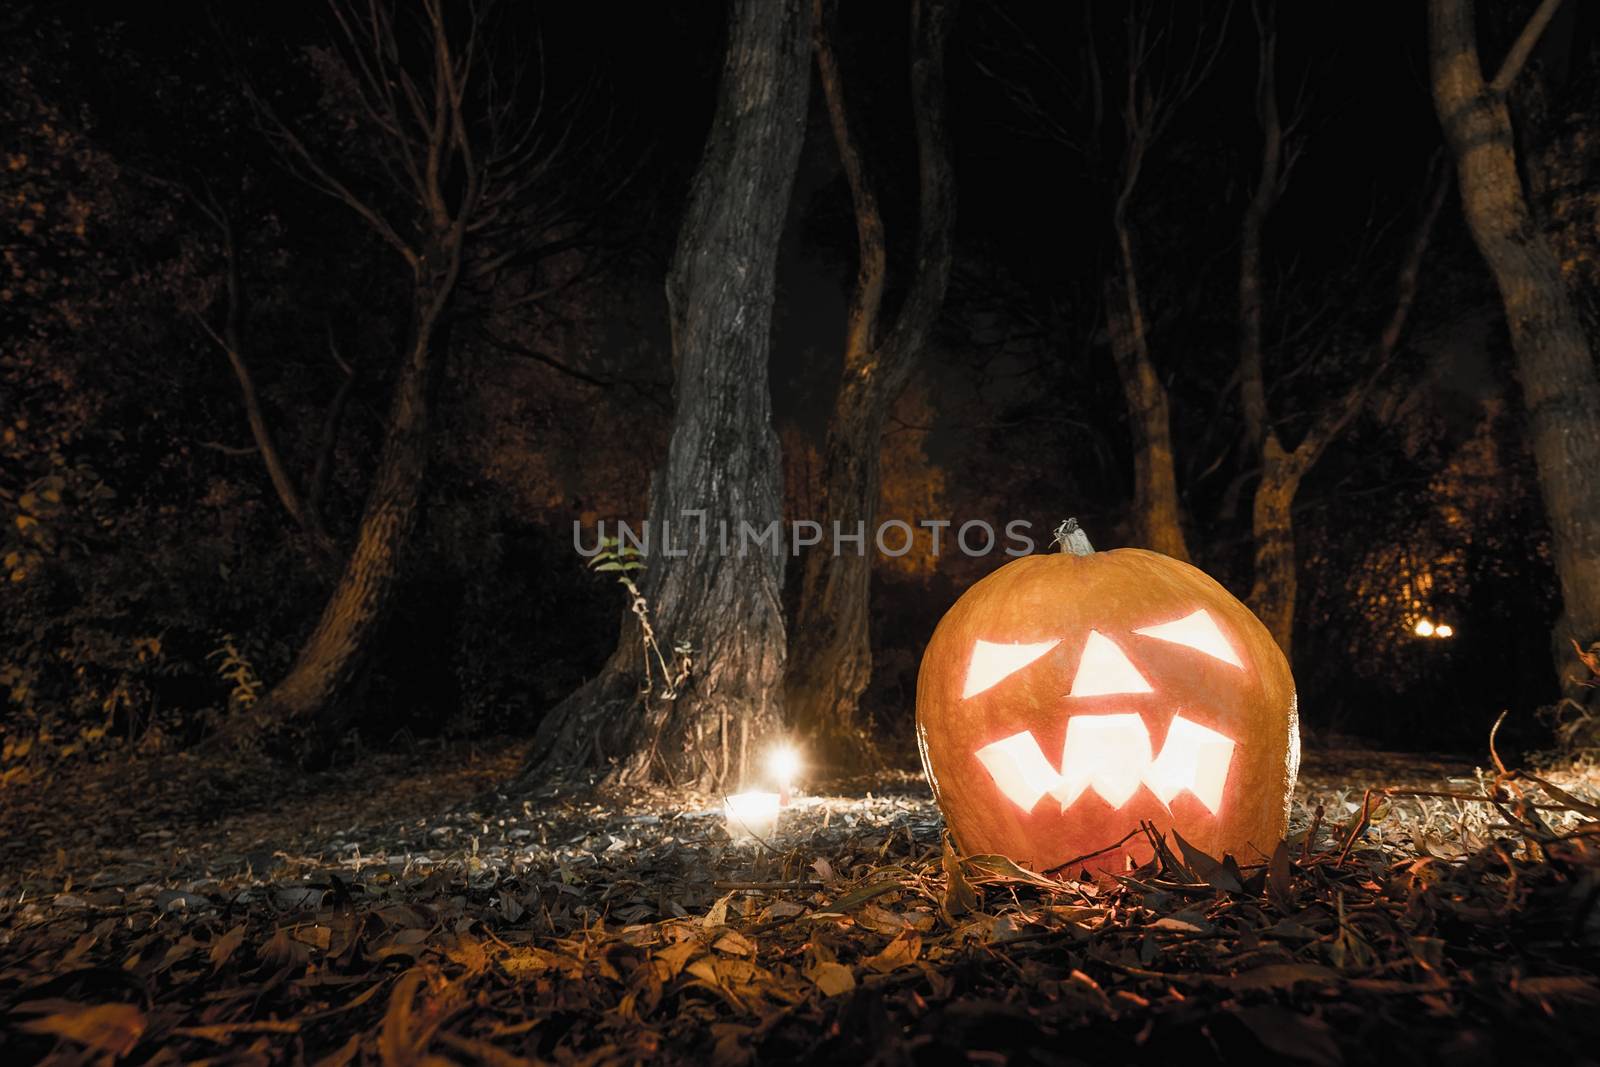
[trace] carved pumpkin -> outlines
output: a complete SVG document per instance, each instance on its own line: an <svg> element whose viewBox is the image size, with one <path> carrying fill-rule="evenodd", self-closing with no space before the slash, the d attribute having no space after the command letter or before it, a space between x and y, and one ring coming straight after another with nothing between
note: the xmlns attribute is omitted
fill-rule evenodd
<svg viewBox="0 0 1600 1067"><path fill-rule="evenodd" d="M940 621L923 656L916 693L917 734L925 771L957 845L966 853L999 853L1041 872L1072 862L1099 871L1120 871L1151 856L1144 834L1122 841L1146 819L1164 833L1171 829L1215 857L1229 852L1245 864L1267 858L1284 833L1300 755L1296 701L1289 665L1262 622L1218 583L1191 565L1139 548L1095 553L1075 523L1067 523L1060 553L1017 558L972 586Z"/></svg>

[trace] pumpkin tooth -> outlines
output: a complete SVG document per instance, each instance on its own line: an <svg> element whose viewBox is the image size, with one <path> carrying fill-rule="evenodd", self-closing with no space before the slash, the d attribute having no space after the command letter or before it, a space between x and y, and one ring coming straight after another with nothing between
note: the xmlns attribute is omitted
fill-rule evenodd
<svg viewBox="0 0 1600 1067"><path fill-rule="evenodd" d="M1235 744L1233 740L1180 716L1174 717L1160 754L1151 764L1143 780L1167 806L1182 791L1187 790L1197 797L1214 816L1219 811Z"/></svg>
<svg viewBox="0 0 1600 1067"><path fill-rule="evenodd" d="M980 748L976 754L1005 796L1025 811L1031 811L1038 801L1058 783L1060 776L1047 759L1031 732L1024 731Z"/></svg>
<svg viewBox="0 0 1600 1067"><path fill-rule="evenodd" d="M1121 807L1131 799L1139 787L1144 769L1151 763L1151 744L1147 728L1138 714L1076 715L1068 720L1059 785L1051 791L1065 810L1090 786L1112 807Z"/></svg>
<svg viewBox="0 0 1600 1067"><path fill-rule="evenodd" d="M1031 811L1047 792L1066 810L1091 788L1114 809L1126 805L1143 783L1167 807L1180 792L1189 791L1214 815L1219 811L1236 742L1212 730L1176 715L1160 753L1153 757L1150 735L1139 714L1072 715L1068 720L1060 772L1049 763L1032 732L1023 731L980 748L976 753L1002 793L1025 811Z"/></svg>

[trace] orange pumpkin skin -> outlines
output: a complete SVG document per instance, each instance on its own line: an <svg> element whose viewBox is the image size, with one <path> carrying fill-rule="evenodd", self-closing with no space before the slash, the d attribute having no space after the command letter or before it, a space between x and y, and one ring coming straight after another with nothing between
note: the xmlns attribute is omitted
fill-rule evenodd
<svg viewBox="0 0 1600 1067"><path fill-rule="evenodd" d="M916 700L917 735L925 772L957 846L966 854L998 853L1040 872L1075 861L1094 871L1117 872L1150 859L1151 848L1142 833L1109 850L1147 819L1163 832L1173 829L1212 856L1231 854L1243 864L1268 858L1284 834L1300 755L1296 697L1289 665L1263 624L1220 584L1193 566L1147 550L1121 549L1080 555L1064 552L1018 558L973 585L939 622L921 661ZM1119 807L1108 802L1097 788L1086 788L1064 808L1057 796L1046 794L1028 810L1004 793L978 751L1023 731L1030 732L1054 769L1065 767L1064 752L1071 717L1135 714L1143 720L1152 754L1160 755L1177 715L1234 742L1215 812L1187 789L1163 800L1144 783ZM1072 696L1078 670L1092 630L1116 646L1150 691ZM962 697L979 641L1054 647L981 691ZM1225 639L1237 665L1189 646L1133 632L1172 622L1202 610Z"/></svg>

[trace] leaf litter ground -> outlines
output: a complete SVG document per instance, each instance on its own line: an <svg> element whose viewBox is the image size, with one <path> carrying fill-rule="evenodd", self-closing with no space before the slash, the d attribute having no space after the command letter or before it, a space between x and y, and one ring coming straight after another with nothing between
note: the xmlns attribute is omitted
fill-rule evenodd
<svg viewBox="0 0 1600 1067"><path fill-rule="evenodd" d="M1163 840L1157 862L1111 885L1036 876L997 858L955 856L921 779L892 774L796 799L767 848L729 843L716 797L636 792L624 797L500 792L517 771L518 745L365 758L343 770L304 777L188 757L109 766L10 791L4 798L0 917L0 1063L572 1064L813 1062L938 1063L1595 1063L1600 1031L1600 770L1582 763L1531 775L1360 752L1322 753L1306 766L1290 838L1266 864L1242 865Z"/></svg>

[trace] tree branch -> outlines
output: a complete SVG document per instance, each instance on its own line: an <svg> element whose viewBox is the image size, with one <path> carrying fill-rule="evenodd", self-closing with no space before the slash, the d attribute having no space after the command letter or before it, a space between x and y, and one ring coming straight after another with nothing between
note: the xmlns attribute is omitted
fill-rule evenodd
<svg viewBox="0 0 1600 1067"><path fill-rule="evenodd" d="M912 21L911 100L916 134L920 191L915 272L883 347L892 357L882 385L890 398L899 395L935 326L948 285L951 269L956 192L945 113L945 56L957 9L956 0L913 0Z"/></svg>
<svg viewBox="0 0 1600 1067"><path fill-rule="evenodd" d="M220 205L208 192L209 205L202 203L202 208L221 228L226 264L226 308L223 328L220 333L198 313L194 318L226 355L239 385L251 434L276 494L286 511L306 535L313 549L323 562L331 561L336 553L316 511L303 501L271 434L253 377L243 354L239 325L242 301L242 286L232 225Z"/></svg>
<svg viewBox="0 0 1600 1067"><path fill-rule="evenodd" d="M1345 428L1364 405L1371 391L1393 362L1419 287L1420 270L1436 223L1453 182L1454 169L1442 155L1435 158L1435 173L1428 201L1414 231L1396 281L1395 302L1389 317L1379 334L1369 369L1336 403L1324 406L1317 420L1291 454L1291 460L1302 474L1314 465L1328 446Z"/></svg>
<svg viewBox="0 0 1600 1067"><path fill-rule="evenodd" d="M837 31L837 0L813 0L813 38L817 67L835 143L851 194L858 239L858 269L847 315L845 366L873 352L887 271L887 255L883 221L875 193L867 177L859 149L850 126L834 39Z"/></svg>
<svg viewBox="0 0 1600 1067"><path fill-rule="evenodd" d="M1563 0L1543 0L1522 30L1505 57L1499 70L1488 86L1488 92L1497 95L1502 95L1508 92L1550 23L1561 7Z"/></svg>
<svg viewBox="0 0 1600 1067"><path fill-rule="evenodd" d="M588 385L599 388L609 388L617 383L590 374L560 361L544 352L521 343L503 338L484 328L480 328L479 333L491 346L504 352L532 360Z"/></svg>
<svg viewBox="0 0 1600 1067"><path fill-rule="evenodd" d="M1266 402L1262 345L1263 316L1262 261L1265 222L1282 189L1282 127L1277 103L1275 68L1276 40L1275 21L1272 6L1263 7L1259 1L1252 6L1259 34L1256 111L1263 141L1256 187L1243 217L1239 290L1240 348L1240 395L1247 436L1257 448L1262 447L1272 433Z"/></svg>

